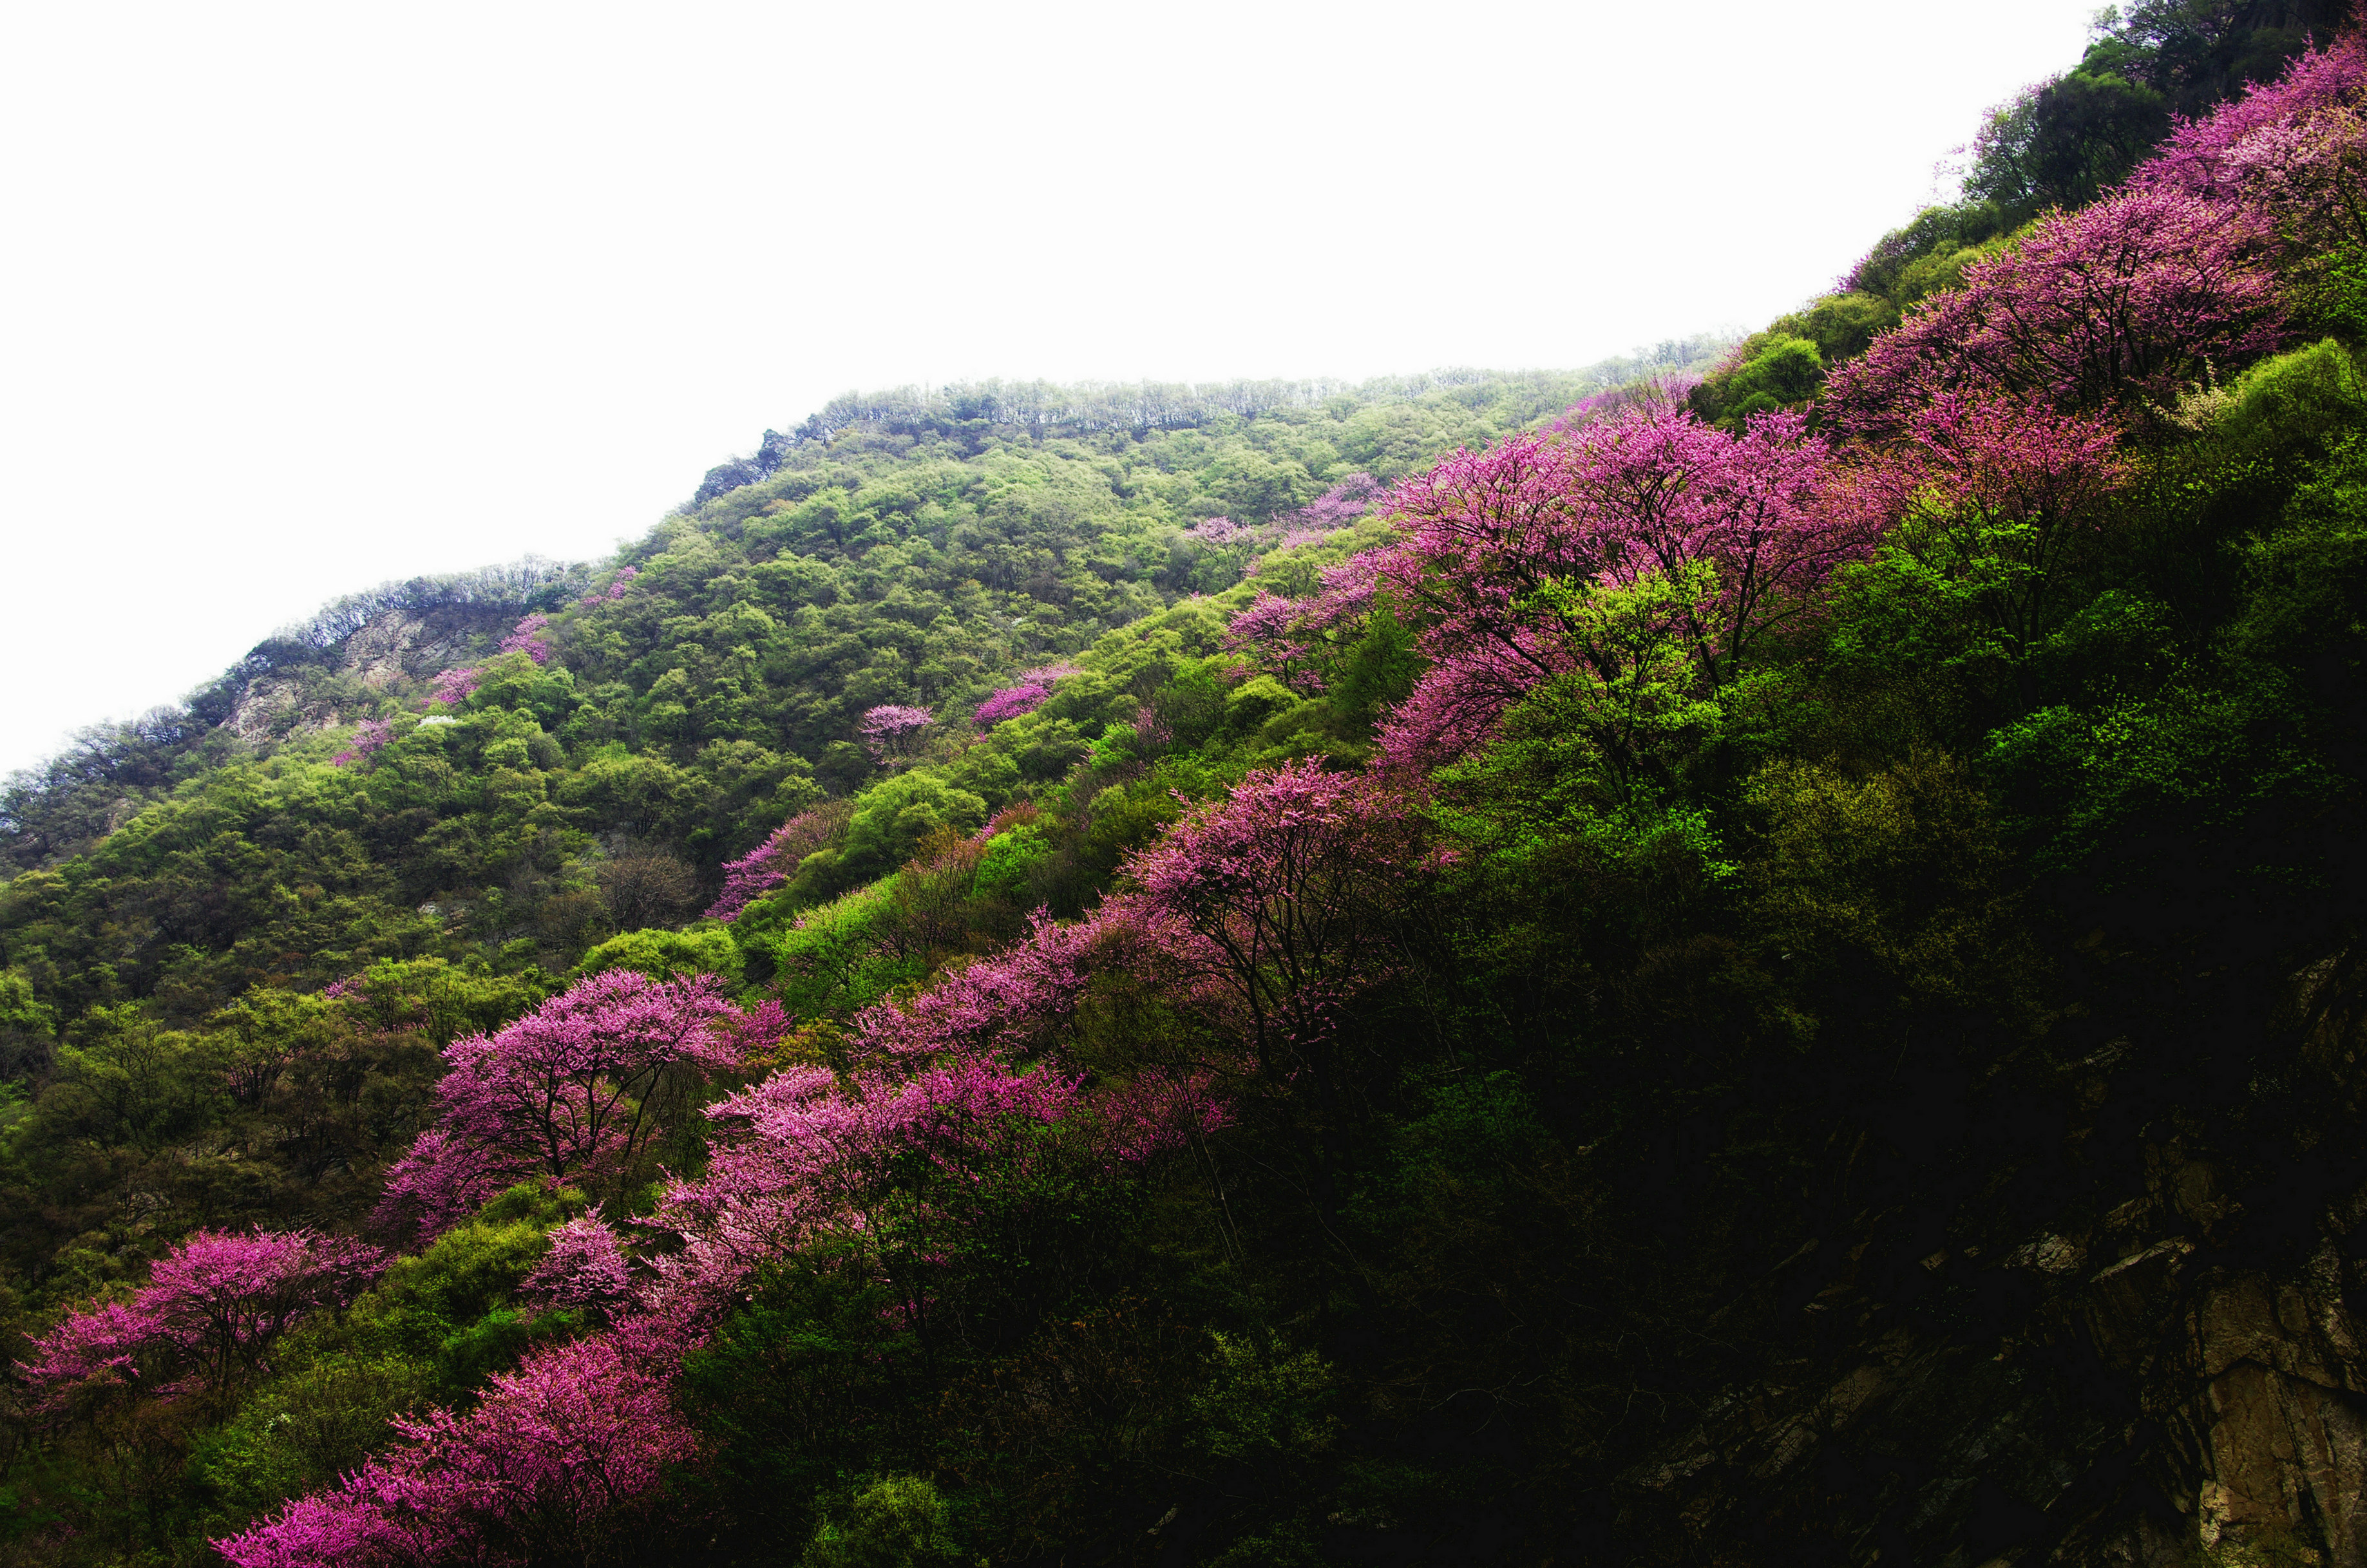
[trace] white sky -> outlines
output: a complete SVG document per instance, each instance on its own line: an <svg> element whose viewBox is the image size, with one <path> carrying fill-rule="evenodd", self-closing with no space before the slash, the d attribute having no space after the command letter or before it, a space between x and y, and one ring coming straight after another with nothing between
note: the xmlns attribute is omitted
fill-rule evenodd
<svg viewBox="0 0 2367 1568"><path fill-rule="evenodd" d="M718 461L847 389L983 376L1192 379L1578 365L1671 335L1761 321L1817 292L1931 195L1934 160L1968 138L1983 107L2078 59L2095 0L1992 0L1978 8L1851 0L1389 6L1368 4L1023 5L240 5L20 3L0 12L0 772L39 761L74 727L174 700L326 599L386 580L538 554L589 558L640 534Z"/></svg>

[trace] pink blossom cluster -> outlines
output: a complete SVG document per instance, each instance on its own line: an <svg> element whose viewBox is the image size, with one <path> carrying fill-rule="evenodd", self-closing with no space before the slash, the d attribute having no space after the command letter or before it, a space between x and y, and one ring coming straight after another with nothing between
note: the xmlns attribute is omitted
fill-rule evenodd
<svg viewBox="0 0 2367 1568"><path fill-rule="evenodd" d="M858 734L876 761L884 764L895 758L909 756L921 732L932 722L933 714L925 707L882 704L866 711L857 727Z"/></svg>
<svg viewBox="0 0 2367 1568"><path fill-rule="evenodd" d="M773 1001L744 1012L728 1001L715 976L662 982L622 969L587 977L496 1033L457 1041L443 1053L449 1068L436 1087L436 1120L389 1172L377 1220L398 1234L431 1236L457 1223L501 1190L533 1174L554 1179L605 1178L627 1167L657 1129L650 1111L652 1092L668 1073L727 1070L784 1032L787 1020Z"/></svg>
<svg viewBox="0 0 2367 1568"><path fill-rule="evenodd" d="M1638 639L1635 626L1604 623L1588 613L1602 593L1660 582L1648 644L1679 649L1711 687L1731 680L1771 630L1807 609L1831 570L1870 549L1874 536L1861 511L1834 502L1832 454L1795 413L1761 413L1738 435L1705 424L1675 402L1656 398L1572 428L1514 436L1481 452L1462 451L1399 486L1391 498L1401 539L1325 571L1322 591L1305 602L1262 593L1230 625L1229 646L1251 653L1303 691L1320 688L1324 659L1356 632L1377 597L1413 621L1427 671L1382 731L1384 762L1431 767L1485 739L1502 710L1544 680L1582 671L1606 690L1632 678Z"/></svg>
<svg viewBox="0 0 2367 1568"><path fill-rule="evenodd" d="M2367 36L2354 30L2342 33L2322 50L2313 46L2293 61L2274 81L2248 85L2241 96L2225 103L2200 120L2181 120L2156 153L2131 175L2130 188L2168 187L2205 197L2236 195L2241 188L2242 148L2259 133L2296 128L2329 110L2353 109L2367 98Z"/></svg>
<svg viewBox="0 0 2367 1568"><path fill-rule="evenodd" d="M2124 418L2173 400L2180 387L2278 346L2286 332L2274 268L2290 246L2367 240L2361 174L2366 167L2367 38L2354 31L2297 58L2274 83L2256 85L2201 120L2186 121L2116 190L2079 211L2049 213L2021 243L1968 268L1962 288L1939 294L1831 378L1829 398L1845 429L1887 438L1904 433L1922 404L1945 392L2048 400L2068 412L2118 408Z"/></svg>
<svg viewBox="0 0 2367 1568"><path fill-rule="evenodd" d="M1033 712L1048 699L1050 694L1049 685L1024 681L1017 684L996 691L980 704L974 714L975 722L982 727L988 727Z"/></svg>
<svg viewBox="0 0 2367 1568"><path fill-rule="evenodd" d="M1860 457L1836 485L1835 510L1856 509L1868 529L1888 532L1910 522L1914 525L1894 535L1910 553L1925 553L1940 543L1957 559L1988 552L2002 556L2014 568L1979 593L1976 609L1988 619L2010 653L2027 652L2047 626L2053 569L2068 539L2101 525L2106 502L2127 483L2132 469L2119 450L2123 433L2109 418L1945 392L1916 412L1904 437Z"/></svg>
<svg viewBox="0 0 2367 1568"><path fill-rule="evenodd" d="M1839 367L1829 381L1829 401L1844 428L1879 437L1902 431L1921 405L1945 392L2048 401L2061 408L2090 410L2168 400L2209 366L2232 364L2276 346L2284 333L2273 270L2273 227L2258 207L2154 184L2129 187L2077 211L2052 213L2016 246L1973 265L1960 288L1932 295L1902 325L1880 336L1863 355Z"/></svg>
<svg viewBox="0 0 2367 1568"><path fill-rule="evenodd" d="M527 1299L558 1309L583 1311L603 1318L628 1303L635 1292L629 1263L617 1233L602 1218L597 1204L590 1212L549 1232L549 1250L520 1286Z"/></svg>
<svg viewBox="0 0 2367 1568"><path fill-rule="evenodd" d="M845 1075L819 1066L788 1067L708 1109L718 1134L707 1172L669 1185L656 1221L677 1243L654 1258L643 1302L674 1336L691 1335L730 1303L753 1270L831 1242L834 1267L871 1267L897 1284L915 1322L930 1311L926 1280L977 1195L995 1186L1023 1190L1055 1168L1093 1176L1133 1164L1224 1125L1230 1113L1205 1067L1144 1068L1126 1081L1096 1083L1061 1060L1079 1002L1102 975L1140 975L1158 961L1133 910L1108 903L1093 919L1066 927L1040 916L1031 935L1011 949L946 974L909 1002L880 1004L857 1016ZM885 1248L898 1248L899 1267L889 1269Z"/></svg>
<svg viewBox="0 0 2367 1568"><path fill-rule="evenodd" d="M1401 912L1420 862L1418 832L1407 796L1376 776L1333 774L1313 759L1249 774L1224 801L1198 804L1150 845L1129 857L1124 871L1136 890L1115 900L1114 919L1130 919L1156 935L1173 975L1222 1000L1239 1032L1270 1071L1281 1058L1319 1049L1337 1024L1340 1007L1384 977L1397 961L1390 923Z"/></svg>
<svg viewBox="0 0 2367 1568"><path fill-rule="evenodd" d="M792 1066L708 1107L713 1153L703 1174L670 1180L650 1226L665 1239L639 1271L596 1211L561 1227L525 1289L529 1299L604 1317L606 1333L530 1356L473 1410L401 1424L402 1446L220 1548L240 1568L325 1568L401 1562L584 1558L606 1533L659 1506L666 1467L694 1461L697 1448L667 1394L679 1358L744 1297L758 1271L787 1264L855 1272L892 1291L903 1318L923 1332L959 1286L952 1271L980 1225L1076 1181L1117 1179L1154 1156L1220 1132L1232 1114L1220 1081L1247 1068L1287 1075L1323 1062L1341 1006L1388 971L1390 927L1414 862L1410 816L1368 781L1330 775L1312 763L1251 774L1226 801L1196 808L1171 839L1130 864L1134 886L1073 925L1038 914L1029 936L1010 949L946 972L916 996L867 1009L855 1020L844 1070ZM1097 1077L1071 1057L1072 1031L1089 995L1099 985L1153 986L1218 1043L1200 1058L1140 1064L1127 1076ZM547 1077L598 1083L605 1071L569 1055L571 1034L523 1052ZM471 1123L489 1097L472 1080L447 1098L454 1124ZM542 1134L551 1116L538 1100L494 1115ZM642 1057L686 1049L672 1028L651 1028ZM473 1077L487 1041L456 1054L454 1077ZM558 1141L597 1145L581 1126ZM464 1147L501 1143L471 1134Z"/></svg>
<svg viewBox="0 0 2367 1568"><path fill-rule="evenodd" d="M1385 495L1385 487L1369 474L1359 471L1347 477L1309 504L1275 520L1285 531L1302 530L1310 535L1334 531L1361 520L1374 502Z"/></svg>
<svg viewBox="0 0 2367 1568"><path fill-rule="evenodd" d="M1033 1177L1064 1166L1091 1173L1127 1165L1222 1125L1228 1113L1204 1071L1145 1071L1127 1083L1095 1086L1048 1056L1097 972L1139 964L1123 919L1065 928L1040 918L1033 936L1011 952L951 973L908 1003L874 1009L858 1021L855 1067L843 1079L821 1066L791 1066L707 1109L718 1145L701 1178L671 1181L653 1225L671 1239L638 1284L617 1237L595 1212L561 1227L525 1288L529 1299L606 1316L610 1333L533 1355L470 1412L397 1424L406 1440L325 1493L298 1500L275 1518L217 1545L240 1568L351 1568L354 1564L582 1557L619 1523L655 1506L666 1467L695 1459L696 1446L666 1393L679 1358L744 1292L751 1274L833 1239L828 1267L878 1269L916 1322L932 1310L931 1279L983 1190L1026 1191ZM447 1100L468 1121L485 1097L472 1085ZM538 1129L547 1114L535 1104L519 1120ZM467 1053L453 1076L475 1071Z"/></svg>
<svg viewBox="0 0 2367 1568"><path fill-rule="evenodd" d="M813 807L785 824L748 855L724 864L725 882L717 901L706 911L708 918L731 921L752 903L786 883L806 857L834 843L850 814L845 802Z"/></svg>
<svg viewBox="0 0 2367 1568"><path fill-rule="evenodd" d="M588 1562L628 1522L657 1507L667 1471L697 1457L697 1441L670 1396L671 1366L664 1356L605 1335L532 1352L514 1372L493 1374L485 1396L463 1415L443 1410L392 1423L404 1440L391 1452L369 1460L331 1490L296 1500L273 1519L213 1544L234 1568L399 1568L432 1562Z"/></svg>
<svg viewBox="0 0 2367 1568"><path fill-rule="evenodd" d="M1065 662L1056 662L1023 671L1013 685L996 691L980 704L973 715L974 722L986 728L1032 712L1048 699L1053 687L1060 679L1082 672L1078 666Z"/></svg>
<svg viewBox="0 0 2367 1568"><path fill-rule="evenodd" d="M176 1245L130 1302L93 1306L72 1314L53 1330L32 1342L34 1359L17 1365L44 1411L56 1412L93 1393L137 1382L167 1397L196 1386L221 1387L259 1371L272 1345L308 1314L345 1306L384 1269L385 1257L378 1248L307 1229L277 1233L258 1229L247 1234L199 1230Z"/></svg>
<svg viewBox="0 0 2367 1568"><path fill-rule="evenodd" d="M578 603L580 607L588 608L595 607L604 603L620 600L625 597L631 582L640 573L640 569L629 566L621 570L604 592L597 591L580 599Z"/></svg>
<svg viewBox="0 0 2367 1568"><path fill-rule="evenodd" d="M1130 722L1139 742L1145 747L1154 750L1169 746L1174 739L1172 728L1151 704L1139 705Z"/></svg>
<svg viewBox="0 0 2367 1568"><path fill-rule="evenodd" d="M530 614L520 620L510 634L499 644L499 652L526 652L538 666L547 664L553 654L547 638L550 617L538 614Z"/></svg>
<svg viewBox="0 0 2367 1568"><path fill-rule="evenodd" d="M429 702L457 707L481 684L481 674L477 669L447 669L436 677Z"/></svg>
<svg viewBox="0 0 2367 1568"><path fill-rule="evenodd" d="M1326 657L1341 640L1355 634L1374 602L1383 552L1368 551L1322 570L1319 592L1302 601L1262 590L1229 624L1223 644L1229 650L1248 653L1294 688L1310 694L1323 690Z"/></svg>
<svg viewBox="0 0 2367 1568"><path fill-rule="evenodd" d="M373 755L391 739L392 728L391 721L370 719L360 721L351 745L332 759L333 765L341 766Z"/></svg>
<svg viewBox="0 0 2367 1568"><path fill-rule="evenodd" d="M1222 516L1208 518L1184 531L1184 537L1217 547L1252 547L1256 552L1244 559L1242 577L1257 576L1266 553L1311 543L1360 519L1385 490L1371 475L1360 472L1348 477L1305 507L1280 514L1263 525L1240 524Z"/></svg>

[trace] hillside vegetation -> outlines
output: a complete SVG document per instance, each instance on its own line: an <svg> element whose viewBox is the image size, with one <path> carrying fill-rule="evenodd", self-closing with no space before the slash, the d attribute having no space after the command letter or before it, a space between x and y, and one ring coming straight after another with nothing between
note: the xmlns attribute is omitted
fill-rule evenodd
<svg viewBox="0 0 2367 1568"><path fill-rule="evenodd" d="M2305 7L2141 4L2112 18L2078 70L2003 107L1976 141L1966 197L1880 241L1840 288L1728 349L1690 342L1579 374L1179 389L990 385L842 400L708 473L691 503L612 562L391 586L270 642L183 710L103 733L7 795L0 905L0 1306L16 1344L0 1537L26 1562L438 1563L2367 1563L2367 1359L2355 1314L2367 1254L2367 43Z"/></svg>

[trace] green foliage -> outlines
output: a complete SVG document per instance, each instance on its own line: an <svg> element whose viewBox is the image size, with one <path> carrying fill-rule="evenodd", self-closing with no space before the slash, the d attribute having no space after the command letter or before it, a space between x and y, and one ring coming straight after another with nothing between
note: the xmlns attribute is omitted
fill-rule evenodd
<svg viewBox="0 0 2367 1568"><path fill-rule="evenodd" d="M963 1561L948 1526L948 1509L934 1485L923 1476L889 1476L874 1481L857 1490L841 1516L825 1515L798 1561L801 1568L948 1568Z"/></svg>
<svg viewBox="0 0 2367 1568"><path fill-rule="evenodd" d="M2367 387L2353 350L2332 338L2264 361L2245 371L2195 412L2205 416L2214 445L2237 460L2287 465L2322 458L2330 444L2357 430L2367 414Z"/></svg>
<svg viewBox="0 0 2367 1568"><path fill-rule="evenodd" d="M2018 988L2028 982L2010 863L1986 800L1953 758L1920 752L1859 778L1804 761L1772 762L1750 778L1744 797L1761 818L1761 852L1750 867L1748 927L1756 944L1769 953L1795 998L1856 992L1862 1000L1902 994L1909 1005L1926 1008L1996 1004L1996 987ZM1805 1037L1816 1032L1816 1019L1794 1010L1786 1021Z"/></svg>
<svg viewBox="0 0 2367 1568"><path fill-rule="evenodd" d="M2089 64L2038 86L1997 109L1975 141L1975 161L1964 182L1968 197L2027 218L2047 208L2082 206L2127 174L2170 126L2166 96L2142 81L2133 81L2092 59Z"/></svg>
<svg viewBox="0 0 2367 1568"><path fill-rule="evenodd" d="M889 777L863 794L843 845L831 863L812 873L820 886L840 887L881 877L911 859L923 841L940 832L971 833L985 824L990 809L981 796L953 785L940 770L923 767Z"/></svg>
<svg viewBox="0 0 2367 1568"><path fill-rule="evenodd" d="M206 1038L161 1028L131 1004L94 1008L57 1050L55 1077L43 1095L33 1122L21 1130L19 1136L87 1140L100 1146L153 1148L214 1121L221 1108L221 1055Z"/></svg>
<svg viewBox="0 0 2367 1568"><path fill-rule="evenodd" d="M1751 414L1800 405L1814 399L1822 386L1826 363L1816 343L1778 329L1753 336L1737 351L1734 363L1707 378L1694 398L1695 406L1718 424L1739 431Z"/></svg>
<svg viewBox="0 0 2367 1568"><path fill-rule="evenodd" d="M709 927L683 931L646 930L624 933L609 939L586 953L573 973L580 977L619 967L661 979L708 974L731 974L741 966L740 951L730 930Z"/></svg>
<svg viewBox="0 0 2367 1568"><path fill-rule="evenodd" d="M883 998L894 987L922 978L926 964L920 955L898 952L883 940L883 928L889 922L892 883L855 890L804 912L795 922L751 943L753 950L764 953L775 991L792 1013L802 1018L847 1015Z"/></svg>
<svg viewBox="0 0 2367 1568"><path fill-rule="evenodd" d="M1016 899L1022 897L1034 874L1049 860L1052 851L1046 831L1036 824L1019 824L989 839L976 874L975 886L979 896Z"/></svg>
<svg viewBox="0 0 2367 1568"><path fill-rule="evenodd" d="M293 1496L325 1486L393 1439L390 1420L431 1405L442 1386L428 1362L397 1353L326 1355L268 1382L248 1400L230 1422L198 1443L191 1468L226 1519L253 1518Z"/></svg>
<svg viewBox="0 0 2367 1568"><path fill-rule="evenodd" d="M1262 1466L1302 1467L1329 1450L1337 1438L1340 1422L1329 1412L1335 1371L1312 1349L1286 1355L1274 1348L1263 1352L1247 1336L1213 1335L1207 1385L1191 1400L1195 1446L1215 1459Z"/></svg>
<svg viewBox="0 0 2367 1568"><path fill-rule="evenodd" d="M1369 735L1387 710L1410 694L1421 669L1411 633L1387 606L1382 604L1370 615L1360 637L1343 654L1326 694L1326 703L1332 717L1354 738Z"/></svg>

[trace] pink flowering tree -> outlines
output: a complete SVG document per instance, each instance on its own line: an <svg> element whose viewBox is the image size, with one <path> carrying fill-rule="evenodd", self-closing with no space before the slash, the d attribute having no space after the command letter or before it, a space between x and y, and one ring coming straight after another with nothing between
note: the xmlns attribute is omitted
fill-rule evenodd
<svg viewBox="0 0 2367 1568"><path fill-rule="evenodd" d="M1083 1074L1048 1062L1025 1067L991 1055L953 1056L925 1065L880 1061L842 1078L821 1067L788 1067L708 1110L718 1133L708 1171L669 1186L655 1219L679 1244L653 1259L652 1315L687 1333L730 1307L760 1269L789 1263L844 1273L890 1291L902 1322L926 1337L1026 1282L1007 1278L1006 1259L1016 1253L1047 1269L1080 1213L1095 1206L1121 1170L1223 1124L1227 1112L1204 1075L1144 1071L1124 1081L1093 1087Z"/></svg>
<svg viewBox="0 0 2367 1568"><path fill-rule="evenodd" d="M358 723L351 746L332 759L333 765L341 766L369 757L384 747L391 739L392 728L391 721L369 719Z"/></svg>
<svg viewBox="0 0 2367 1568"><path fill-rule="evenodd" d="M1016 684L996 691L980 704L974 714L975 722L981 727L989 727L1033 712L1049 697L1049 687L1045 684L1024 681Z"/></svg>
<svg viewBox="0 0 2367 1568"><path fill-rule="evenodd" d="M2241 96L2223 104L2201 119L2180 122L2157 152L2129 176L2130 188L2167 188L2191 195L2223 197L2241 194L2246 181L2241 148L2262 131L2288 131L2330 110L2350 110L2367 98L2367 36L2348 29L2322 49L2314 46L2293 59L2274 81L2248 85Z"/></svg>
<svg viewBox="0 0 2367 1568"><path fill-rule="evenodd" d="M194 1389L230 1390L242 1385L263 1369L271 1347L307 1315L347 1305L383 1269L385 1255L373 1247L309 1230L277 1233L258 1229L247 1234L199 1230L183 1241L153 1268L150 1280L126 1303L97 1305L74 1313L50 1333L33 1341L34 1359L18 1367L44 1411L58 1412L110 1389L137 1386L168 1396Z"/></svg>
<svg viewBox="0 0 2367 1568"><path fill-rule="evenodd" d="M1032 712L1046 701L1059 680L1081 672L1080 667L1065 662L1055 662L1022 671L1012 685L991 694L975 711L975 722L985 728Z"/></svg>
<svg viewBox="0 0 2367 1568"><path fill-rule="evenodd" d="M781 827L751 854L723 865L725 883L717 900L706 912L708 918L728 921L735 919L749 905L787 883L806 857L832 846L842 839L853 810L852 801L825 802L804 811Z"/></svg>
<svg viewBox="0 0 2367 1568"><path fill-rule="evenodd" d="M1512 438L1480 453L1463 451L1400 487L1395 497L1403 539L1368 557L1369 584L1346 574L1301 617L1257 604L1287 635L1381 593L1412 621L1428 670L1382 734L1386 763L1433 767L1486 740L1501 713L1542 682L1574 677L1605 716L1601 739L1613 756L1632 749L1631 716L1637 693L1717 693L1748 668L1768 634L1812 608L1832 570L1871 548L1862 515L1829 503L1832 457L1794 412L1755 415L1738 436L1704 423L1684 408L1656 399L1576 426Z"/></svg>
<svg viewBox="0 0 2367 1568"><path fill-rule="evenodd" d="M428 700L430 704L456 707L465 701L481 682L481 673L474 669L447 669L436 676Z"/></svg>
<svg viewBox="0 0 2367 1568"><path fill-rule="evenodd" d="M660 1089L670 1080L731 1067L786 1026L776 1003L746 1014L728 1001L714 976L659 982L623 969L589 976L498 1032L457 1041L443 1053L450 1068L436 1087L437 1121L389 1173L379 1217L391 1227L433 1235L503 1188L527 1176L602 1181L629 1170L659 1126Z"/></svg>
<svg viewBox="0 0 2367 1568"><path fill-rule="evenodd" d="M792 1066L707 1109L717 1134L707 1172L670 1185L657 1220L678 1242L651 1258L651 1314L684 1336L731 1305L757 1269L787 1261L845 1270L892 1290L904 1321L921 1331L975 1308L973 1288L992 1296L1014 1287L999 1259L1023 1251L1044 1266L1068 1227L1122 1174L1217 1129L1229 1114L1211 1073L1191 1063L1144 1062L1098 1079L1073 1064L1082 1010L1097 982L1172 978L1188 1007L1193 978L1166 961L1165 939L1118 900L1085 921L1064 925L1039 915L1029 935L1004 951L946 972L917 995L858 1013L846 1043L846 1070Z"/></svg>
<svg viewBox="0 0 2367 1568"><path fill-rule="evenodd" d="M617 1233L602 1218L597 1204L588 1213L549 1232L550 1249L521 1285L521 1293L530 1301L559 1309L581 1311L604 1319L630 1301L634 1292L629 1263Z"/></svg>
<svg viewBox="0 0 2367 1568"><path fill-rule="evenodd" d="M1168 941L1178 964L1225 993L1243 1023L1247 1044L1268 1073L1285 1072L1296 1060L1321 1063L1342 1005L1388 973L1398 960L1392 931L1417 862L1417 839L1404 797L1367 778L1331 774L1312 760L1249 774L1226 800L1195 806L1155 842L1128 858L1124 874L1136 889L1119 907Z"/></svg>
<svg viewBox="0 0 2367 1568"><path fill-rule="evenodd" d="M885 765L895 760L909 759L934 715L925 707L882 704L866 711L857 728L862 742L877 762Z"/></svg>
<svg viewBox="0 0 2367 1568"><path fill-rule="evenodd" d="M1865 355L1837 368L1829 382L1828 401L1842 426L1861 434L1887 437L1903 432L1924 405L1943 393L2042 400L2067 411L2089 411L2173 401L2184 383L2276 347L2284 331L2273 269L2273 226L2258 207L2157 184L2122 190L2078 211L2049 214L2019 244L1968 267L1962 288L1934 295L1900 326L1876 339Z"/></svg>
<svg viewBox="0 0 2367 1568"><path fill-rule="evenodd" d="M371 1459L332 1490L298 1500L268 1521L213 1544L234 1568L401 1568L441 1562L584 1562L614 1548L619 1536L662 1513L667 1473L696 1460L698 1444L670 1394L673 1369L662 1356L627 1353L613 1337L600 1336L531 1353L515 1372L493 1373L484 1397L463 1415L445 1410L394 1423L403 1440L389 1453Z"/></svg>
<svg viewBox="0 0 2367 1568"><path fill-rule="evenodd" d="M1853 473L1846 499L1890 538L1897 559L1909 561L1927 590L1964 602L1997 640L1998 650L2025 680L2027 658L2053 626L2057 573L2067 553L2103 524L2108 501L2126 483L2131 469L2118 450L2121 433L2110 420L1999 399L1944 394L1917 414L1905 441L1866 459Z"/></svg>
<svg viewBox="0 0 2367 1568"><path fill-rule="evenodd" d="M1318 592L1305 598L1294 598L1263 590L1229 623L1223 644L1229 650L1243 653L1297 690L1312 694L1326 688L1334 659L1361 634L1375 600L1386 551L1368 551L1322 570Z"/></svg>
<svg viewBox="0 0 2367 1568"><path fill-rule="evenodd" d="M538 614L530 614L520 620L510 634L499 644L499 652L524 652L538 665L547 664L553 654L548 639L549 616Z"/></svg>
<svg viewBox="0 0 2367 1568"><path fill-rule="evenodd" d="M625 597L632 581L639 574L639 568L628 567L621 570L604 592L595 591L577 601L581 608L594 608L603 604L620 600Z"/></svg>
<svg viewBox="0 0 2367 1568"><path fill-rule="evenodd" d="M1372 475L1359 471L1347 477L1309 504L1277 520L1285 536L1296 531L1312 536L1343 528L1360 520L1387 491Z"/></svg>

